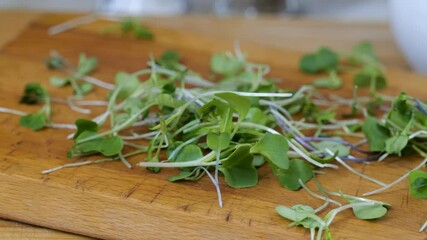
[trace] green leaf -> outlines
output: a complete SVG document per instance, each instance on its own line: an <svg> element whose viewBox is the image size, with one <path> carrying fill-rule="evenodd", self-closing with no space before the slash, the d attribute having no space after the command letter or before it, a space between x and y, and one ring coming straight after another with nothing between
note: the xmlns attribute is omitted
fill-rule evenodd
<svg viewBox="0 0 427 240"><path fill-rule="evenodd" d="M252 164L253 158L252 154L249 153L250 148L250 144L242 144L229 156L225 159L221 161L221 166L219 169L224 175L226 183L231 187L235 188L239 188L252 187L256 185L258 181L258 175L256 169Z"/></svg>
<svg viewBox="0 0 427 240"><path fill-rule="evenodd" d="M335 71L332 71L328 77L324 78L320 78L313 81L313 86L317 87L318 88L337 89L338 89L342 86L342 82L341 78L338 77Z"/></svg>
<svg viewBox="0 0 427 240"><path fill-rule="evenodd" d="M409 139L407 135L400 135L396 136L393 136L386 140L385 145L386 143L385 149L388 154L398 154L399 156L401 155L401 151L407 146Z"/></svg>
<svg viewBox="0 0 427 240"><path fill-rule="evenodd" d="M199 108L198 112L201 116L202 117L206 116L212 113L218 116L222 115L229 107L227 104L217 99L213 99L205 104L201 107Z"/></svg>
<svg viewBox="0 0 427 240"><path fill-rule="evenodd" d="M352 207L354 215L358 218L361 219L365 220L369 220L381 218L386 215L387 211L388 211L386 207L381 203L377 203L369 206L362 206ZM354 199L345 199L350 203L357 203L362 202L362 201Z"/></svg>
<svg viewBox="0 0 427 240"><path fill-rule="evenodd" d="M242 69L243 64L240 60L235 57L229 57L224 54L214 54L211 59L211 64L210 62L211 70L215 73L230 76L230 75L234 75L239 71Z"/></svg>
<svg viewBox="0 0 427 240"><path fill-rule="evenodd" d="M207 144L209 148L215 151L219 150L223 150L229 147L231 139L229 134L225 132L220 133L210 132L209 133L207 136Z"/></svg>
<svg viewBox="0 0 427 240"><path fill-rule="evenodd" d="M315 220L321 220L315 213L314 209L312 207L304 205L298 204L299 205L295 205L290 208L283 206L277 206L276 209L277 213L284 218L285 218L292 221L294 225L300 225L307 229L316 228L320 228L320 222Z"/></svg>
<svg viewBox="0 0 427 240"><path fill-rule="evenodd" d="M69 80L68 78L60 77L59 77L54 76L50 78L49 81L52 86L58 87L62 87L68 84L69 84Z"/></svg>
<svg viewBox="0 0 427 240"><path fill-rule="evenodd" d="M57 56L49 56L45 61L46 66L51 69L60 69L64 67L65 63L63 59L61 57Z"/></svg>
<svg viewBox="0 0 427 240"><path fill-rule="evenodd" d="M121 23L121 30L126 33L132 31L134 29L135 21L133 19L129 18L128 19L124 19Z"/></svg>
<svg viewBox="0 0 427 240"><path fill-rule="evenodd" d="M34 131L37 131L43 129L46 125L47 121L45 113L42 111L43 112L34 113L26 115L21 117L19 122L21 126L28 127L26 128L30 128Z"/></svg>
<svg viewBox="0 0 427 240"><path fill-rule="evenodd" d="M123 107L124 111L128 113L129 115L133 115L140 111L144 106L144 102L137 98L127 98Z"/></svg>
<svg viewBox="0 0 427 240"><path fill-rule="evenodd" d="M180 58L180 54L178 52L170 50L167 50L159 57L158 62L163 66L170 69L175 69L177 65L179 65Z"/></svg>
<svg viewBox="0 0 427 240"><path fill-rule="evenodd" d="M121 30L125 33L133 32L136 38L151 40L154 38L154 34L147 28L141 25L137 20L130 18L126 19L121 22Z"/></svg>
<svg viewBox="0 0 427 240"><path fill-rule="evenodd" d="M331 110L325 110L323 111L319 111L314 114L313 113L313 117L318 124L326 124L330 122L335 119L336 115L336 112Z"/></svg>
<svg viewBox="0 0 427 240"><path fill-rule="evenodd" d="M37 83L27 83L25 87L23 95L20 100L20 103L31 104L35 104L40 103L45 101L46 97L48 97L47 94L46 90L43 88L41 84Z"/></svg>
<svg viewBox="0 0 427 240"><path fill-rule="evenodd" d="M264 165L265 161L265 158L261 155L254 155L253 158L253 166L256 167L262 167L260 166Z"/></svg>
<svg viewBox="0 0 427 240"><path fill-rule="evenodd" d="M178 100L174 98L169 94L158 94L156 98L156 103L160 106L164 106L172 108L177 108L185 103L183 100Z"/></svg>
<svg viewBox="0 0 427 240"><path fill-rule="evenodd" d="M380 152L384 150L386 146L386 141L390 138L390 134L389 130L382 125L380 123L375 117L368 117L362 127L362 129L368 140L369 146L371 151Z"/></svg>
<svg viewBox="0 0 427 240"><path fill-rule="evenodd" d="M410 187L410 191L412 195L416 198L427 198L427 172L416 170L417 171L412 171L409 176Z"/></svg>
<svg viewBox="0 0 427 240"><path fill-rule="evenodd" d="M388 127L392 127L396 126L402 129L398 129L401 131L407 127L406 131L409 131L412 127L413 126L407 124L411 124L414 117L414 108L410 105L407 102L407 101L409 97L405 93L401 93L398 98L397 98L393 101L392 108L388 114L387 117L387 123L386 121Z"/></svg>
<svg viewBox="0 0 427 240"><path fill-rule="evenodd" d="M84 83L79 84L80 93L79 94L80 96L84 96L86 95L93 90L93 86L92 84L87 82L82 82Z"/></svg>
<svg viewBox="0 0 427 240"><path fill-rule="evenodd" d="M199 146L198 146L194 144L189 144L182 148L182 149L178 154L176 158L176 162L184 162L189 161L196 160L204 156L203 155L203 154Z"/></svg>
<svg viewBox="0 0 427 240"><path fill-rule="evenodd" d="M74 122L77 128L76 134L75 132L73 139L77 139L81 133L85 132L83 131L98 132L99 127L97 123L93 121L85 119L78 119Z"/></svg>
<svg viewBox="0 0 427 240"><path fill-rule="evenodd" d="M301 179L304 183L311 179L314 175L313 171L309 165L304 161L299 159L294 159L296 160L290 160L289 163L289 168L286 170L279 169L276 171L273 170L278 178L282 186L287 188L288 189L293 190L297 190L301 188L302 187L300 183L299 184L299 179Z"/></svg>
<svg viewBox="0 0 427 240"><path fill-rule="evenodd" d="M181 170L179 174L176 176L172 176L168 177L168 181L172 182L185 180L192 181L197 180L200 178L191 171L186 169L185 170Z"/></svg>
<svg viewBox="0 0 427 240"><path fill-rule="evenodd" d="M289 160L287 155L288 149L288 144L286 138L280 135L276 134L267 133L250 149L250 153L255 154L260 154L269 160L269 163L281 169L289 169Z"/></svg>
<svg viewBox="0 0 427 240"><path fill-rule="evenodd" d="M220 131L223 132L231 133L231 131L233 127L233 112L231 108L229 107L227 107L225 111L222 114L220 118L220 122L219 127L220 125Z"/></svg>
<svg viewBox="0 0 427 240"><path fill-rule="evenodd" d="M377 63L377 58L374 52L374 51L373 47L371 43L366 41L363 41L354 47L348 59L349 63L356 64L360 65Z"/></svg>
<svg viewBox="0 0 427 240"><path fill-rule="evenodd" d="M225 103L224 102L217 99L214 99L204 105L198 110L199 114L203 117L212 114L216 117L219 117L219 121L220 129L221 132L226 132L230 133L233 126L233 121L232 123L233 116L233 112L229 106L229 104Z"/></svg>
<svg viewBox="0 0 427 240"><path fill-rule="evenodd" d="M81 53L79 57L79 62L77 68L77 73L82 76L88 75L89 74L96 69L98 62L97 58L93 57L85 57L87 56L83 53Z"/></svg>
<svg viewBox="0 0 427 240"><path fill-rule="evenodd" d="M311 142L312 145L318 149L318 150L325 151L325 149L329 149L333 152L338 154L336 155L340 157L345 157L349 155L350 153L350 147L349 147L337 142L329 141L325 140L327 141L315 142Z"/></svg>
<svg viewBox="0 0 427 240"><path fill-rule="evenodd" d="M366 66L363 70L357 73L353 78L353 82L354 86L356 86L360 88L366 87L370 87L371 85L371 81L374 80L375 82L376 89L379 90L383 89L387 87L387 82L380 69L370 66Z"/></svg>
<svg viewBox="0 0 427 240"><path fill-rule="evenodd" d="M281 216L285 218L294 222L299 222L305 219L305 217L306 219L308 214L314 214L314 210L312 207L304 205L296 205L292 207L291 208L283 206L278 206L277 205L276 210L279 214Z"/></svg>
<svg viewBox="0 0 427 240"><path fill-rule="evenodd" d="M115 77L116 88L120 87L119 94L118 92L117 99L125 99L129 97L139 86L140 85L139 80L135 75L129 74L125 72L118 72Z"/></svg>
<svg viewBox="0 0 427 240"><path fill-rule="evenodd" d="M267 117L263 111L259 108L255 107L251 107L253 108L250 108L244 120L242 121L255 123L257 124L264 125L267 123Z"/></svg>
<svg viewBox="0 0 427 240"><path fill-rule="evenodd" d="M239 114L239 119L241 119L241 120L245 118L251 106L251 104L247 97L244 97L233 93L225 92L226 93L222 93L214 94L218 97L227 101L230 106Z"/></svg>
<svg viewBox="0 0 427 240"><path fill-rule="evenodd" d="M154 35L151 31L151 30L146 27L141 25L138 25L134 27L134 34L136 38L150 40L154 39Z"/></svg>
<svg viewBox="0 0 427 240"><path fill-rule="evenodd" d="M301 70L306 73L310 73L312 74L334 69L337 67L338 63L338 55L334 52L331 50L327 48L320 48L316 53L308 54L302 57L302 58L299 65Z"/></svg>
<svg viewBox="0 0 427 240"><path fill-rule="evenodd" d="M105 137L97 138L87 141L79 143L79 139L80 140L87 138L92 137L98 134L97 132L89 131L83 131L75 140L74 144L66 156L71 157L100 153L105 156L112 156L117 154L121 151L123 147L123 143L122 139L118 136Z"/></svg>

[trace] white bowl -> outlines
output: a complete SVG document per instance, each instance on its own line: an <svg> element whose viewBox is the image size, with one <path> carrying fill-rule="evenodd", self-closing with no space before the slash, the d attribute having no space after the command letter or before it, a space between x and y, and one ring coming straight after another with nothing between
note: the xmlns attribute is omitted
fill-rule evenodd
<svg viewBox="0 0 427 240"><path fill-rule="evenodd" d="M415 71L423 74L427 74L427 0L390 0L390 13L392 30L399 46L410 65Z"/></svg>

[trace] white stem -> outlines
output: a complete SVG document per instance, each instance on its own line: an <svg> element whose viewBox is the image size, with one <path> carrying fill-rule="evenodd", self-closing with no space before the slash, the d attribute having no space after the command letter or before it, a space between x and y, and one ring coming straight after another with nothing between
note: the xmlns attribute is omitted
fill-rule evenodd
<svg viewBox="0 0 427 240"><path fill-rule="evenodd" d="M317 236L317 240L322 240L322 236L324 228L324 227L322 224L319 228Z"/></svg>
<svg viewBox="0 0 427 240"><path fill-rule="evenodd" d="M329 204L330 202L329 201L325 201L325 203L323 204L315 210L315 213L317 213L324 210Z"/></svg>
<svg viewBox="0 0 427 240"><path fill-rule="evenodd" d="M316 232L315 228L310 228L310 238L311 240L315 240L315 235L316 234L315 230Z"/></svg>
<svg viewBox="0 0 427 240"><path fill-rule="evenodd" d="M281 121L292 130L295 135L298 135L298 137L305 137L304 134L303 134L296 128L282 115L277 111L272 108L271 109L271 113L277 118Z"/></svg>
<svg viewBox="0 0 427 240"><path fill-rule="evenodd" d="M319 195L310 190L304 183L301 179L298 179L298 181L303 188L305 190L312 196L316 198L320 199L324 201L332 203L338 206L342 206L342 204L336 201L331 199L324 196Z"/></svg>
<svg viewBox="0 0 427 240"><path fill-rule="evenodd" d="M181 168L188 167L207 166L215 166L216 164L216 162L209 162L192 161L188 162L141 162L137 164L138 166L145 167L151 167L170 168Z"/></svg>
<svg viewBox="0 0 427 240"><path fill-rule="evenodd" d="M119 136L124 140L128 140L145 139L149 139L159 133L159 131L151 131L153 132L144 133L146 134L141 134L137 135L137 134L130 136Z"/></svg>
<svg viewBox="0 0 427 240"><path fill-rule="evenodd" d="M62 129L68 129L75 130L77 129L76 125L72 124L55 123L51 123L46 125L48 127Z"/></svg>
<svg viewBox="0 0 427 240"><path fill-rule="evenodd" d="M147 146L135 144L135 143L128 142L124 142L124 145L130 146L138 149L145 148L147 148Z"/></svg>
<svg viewBox="0 0 427 240"><path fill-rule="evenodd" d="M308 91L306 90L311 90L315 89L311 86L302 86L302 87L298 89L298 91L294 94L293 94L292 98L286 99L284 100L274 101L275 104L282 106L289 104L293 102L301 96L302 97L303 92Z"/></svg>
<svg viewBox="0 0 427 240"><path fill-rule="evenodd" d="M343 121L338 121L334 124L332 124L322 125L322 129L327 130L335 130L343 128L345 126L349 125L356 124L360 123L360 120L347 120ZM314 124L297 121L293 121L292 123L297 127L302 127L306 129L318 129L319 127L319 125L318 124Z"/></svg>
<svg viewBox="0 0 427 240"><path fill-rule="evenodd" d="M389 155L388 153L385 153L381 155L377 161L380 162L386 159Z"/></svg>
<svg viewBox="0 0 427 240"><path fill-rule="evenodd" d="M87 24L95 21L98 20L98 16L94 14L89 14L91 15L88 15L76 18L73 19L57 25L53 26L48 29L48 33L49 35L53 35L69 30L78 26L81 25Z"/></svg>
<svg viewBox="0 0 427 240"><path fill-rule="evenodd" d="M207 169L202 167L202 168L208 176L213 183L216 189L218 197L218 200L220 208L224 207L223 206L222 197L219 185L219 182L213 178L213 177L209 172Z"/></svg>
<svg viewBox="0 0 427 240"><path fill-rule="evenodd" d="M193 97L194 99L194 95L192 93L185 89L180 90L188 97L192 99ZM202 106L206 103L201 100L199 98L197 101L196 99L196 103L200 106Z"/></svg>
<svg viewBox="0 0 427 240"><path fill-rule="evenodd" d="M346 168L351 172L365 179L375 183L382 186L385 186L386 184L380 181L368 176L357 171L347 164L339 157L338 156L334 159ZM332 156L335 154L330 150L331 149L326 148L325 151Z"/></svg>
<svg viewBox="0 0 427 240"><path fill-rule="evenodd" d="M135 127L140 126L144 126L148 124L155 124L159 122L159 119L156 117L151 117L144 119L145 120L135 122L132 126Z"/></svg>
<svg viewBox="0 0 427 240"><path fill-rule="evenodd" d="M100 80L96 78L89 76L85 76L81 77L81 79L87 82L92 84L109 90L113 90L115 87L115 85L113 84L108 83Z"/></svg>
<svg viewBox="0 0 427 240"><path fill-rule="evenodd" d="M371 206L379 203L375 202L371 201L373 202L361 202L349 204L333 209L330 213L332 213L329 217L328 221L325 223L329 226L332 222L336 215L340 212L350 208L358 207Z"/></svg>
<svg viewBox="0 0 427 240"><path fill-rule="evenodd" d="M156 167L175 168L189 167L206 166L213 166L217 164L214 162L206 162L204 161L208 160L214 156L215 153L216 152L212 151L200 159L186 162L141 162L137 164L138 166L147 167Z"/></svg>
<svg viewBox="0 0 427 240"><path fill-rule="evenodd" d="M42 174L46 174L65 168L75 167L79 166L88 165L99 163L107 162L116 160L118 159L112 158L106 158L108 159L103 159L92 161L90 160L82 162L72 163L66 164L53 168L45 170L42 171Z"/></svg>
<svg viewBox="0 0 427 240"><path fill-rule="evenodd" d="M262 130L263 130L272 134L276 134L281 135L279 132L271 128L267 127L263 125L258 124L250 122L243 122L239 123L239 126L245 128L256 128Z"/></svg>
<svg viewBox="0 0 427 240"><path fill-rule="evenodd" d="M273 107L277 109L281 112L282 112L283 116L284 114L286 118L292 120L292 115L283 107L271 101L267 101L267 100L262 99L259 101L260 105L267 105Z"/></svg>
<svg viewBox="0 0 427 240"><path fill-rule="evenodd" d="M355 146L360 146L368 142L369 141L365 138L366 139L363 139L358 142L353 145Z"/></svg>
<svg viewBox="0 0 427 240"><path fill-rule="evenodd" d="M75 105L72 99L69 98L67 102L70 108L75 111L81 113L86 114L90 114L91 112L91 110L89 109L82 108Z"/></svg>
<svg viewBox="0 0 427 240"><path fill-rule="evenodd" d="M7 108L1 107L0 108L0 112L14 114L14 115L23 116L27 115L28 113L17 110Z"/></svg>
<svg viewBox="0 0 427 240"><path fill-rule="evenodd" d="M245 57L241 50L240 46L240 42L237 40L235 40L233 44L235 54L238 59L242 62L244 62L245 61Z"/></svg>
<svg viewBox="0 0 427 240"><path fill-rule="evenodd" d="M292 97L292 93L259 93L247 92L229 91L230 92L241 96L254 97L283 97L285 98Z"/></svg>
<svg viewBox="0 0 427 240"><path fill-rule="evenodd" d="M409 139L412 139L420 135L426 135L427 135L427 131L423 130L419 130L421 131L418 131L414 133L409 136ZM425 137L427 136L423 136Z"/></svg>
<svg viewBox="0 0 427 240"><path fill-rule="evenodd" d="M422 162L410 171L405 174L396 180L389 184L379 189L369 192L363 194L363 196L368 196L379 193L389 188L390 188L403 180L408 177L411 172L419 169L424 166L427 162L427 158L425 158Z"/></svg>
<svg viewBox="0 0 427 240"><path fill-rule="evenodd" d="M108 106L108 102L107 101L93 100L74 100L74 102L76 105L85 106Z"/></svg>
<svg viewBox="0 0 427 240"><path fill-rule="evenodd" d="M97 116L98 117L93 118L92 120L98 124L100 124L105 121L110 113L111 112L107 111L103 113L102 114Z"/></svg>
<svg viewBox="0 0 427 240"><path fill-rule="evenodd" d="M330 167L335 169L339 168L338 167L332 164L323 164L318 162L307 155L290 141L288 139L288 144L292 149L306 160L312 164L316 166L321 168Z"/></svg>
<svg viewBox="0 0 427 240"><path fill-rule="evenodd" d="M220 151L221 150L217 149L216 154L215 169L215 180L218 185L219 183L218 172L219 172L220 156Z"/></svg>
<svg viewBox="0 0 427 240"><path fill-rule="evenodd" d="M420 232L424 231L427 227L427 220L421 227L419 230L419 232Z"/></svg>
<svg viewBox="0 0 427 240"><path fill-rule="evenodd" d="M72 163L61 165L63 166L60 166L46 170L44 170L43 169L42 174L47 174L61 169L69 167L73 167L85 165L91 164L94 162L92 161L85 161L83 162Z"/></svg>
<svg viewBox="0 0 427 240"><path fill-rule="evenodd" d="M132 166L125 158L121 152L119 152L119 155L118 153L120 159L123 163L124 165L130 169L132 168Z"/></svg>

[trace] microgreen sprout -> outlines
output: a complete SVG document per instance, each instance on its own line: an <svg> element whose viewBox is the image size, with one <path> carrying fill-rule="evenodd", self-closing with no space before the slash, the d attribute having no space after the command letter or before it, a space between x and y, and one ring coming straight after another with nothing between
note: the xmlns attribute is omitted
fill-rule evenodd
<svg viewBox="0 0 427 240"><path fill-rule="evenodd" d="M384 191L390 188L407 178L411 173L411 172L415 171L419 169L427 164L427 158L420 163L420 164L415 167L410 171L406 173L391 183L386 185L381 188L368 192L363 194L363 196L368 196L376 194Z"/></svg>
<svg viewBox="0 0 427 240"><path fill-rule="evenodd" d="M317 239L322 239L323 231L325 231L325 239L332 239L330 234L329 227L337 214L347 209L352 209L354 214L357 218L366 220L371 219L377 219L383 217L387 212L387 208L383 206L389 206L389 204L383 202L361 198L345 194L330 191L324 188L316 181L319 190L323 196L315 193L307 187L300 178L299 182L303 188L308 193L315 198L325 201L326 202L315 210L312 207L304 205L296 205L290 208L283 206L277 206L276 211L283 217L292 221L291 226L300 225L310 230L311 239L315 239L317 229ZM339 207L331 210L322 218L318 214L327 207L331 202ZM329 195L340 197L348 204L343 205L343 204L330 198Z"/></svg>
<svg viewBox="0 0 427 240"><path fill-rule="evenodd" d="M219 206L223 207L220 182L222 176L227 187L238 188L255 187L259 182L258 168L267 164L280 185L287 189L296 191L302 188L314 197L325 202L315 209L308 206L278 207L279 214L292 221L292 225L301 225L309 229L311 238L322 238L331 239L329 226L338 213L351 208L356 217L362 219L377 219L387 214L386 203L330 191L319 187L320 195L304 185L318 174L328 174L318 168L337 169L339 164L351 172L383 187L364 195L370 195L384 191L409 176L411 193L416 197L425 197L427 182L423 172L416 171L426 164L427 160L389 185L355 170L346 161L363 162L415 153L425 157L427 132L426 107L420 100L403 93L396 97L387 96L377 91L385 87L384 69L378 62L369 44L358 45L349 55L338 54L327 47L306 56L301 60L300 67L306 73L329 73L328 77L293 91L280 89L275 80L268 78L269 66L249 61L236 44L236 54L230 52L213 54L210 62L211 78L216 81L209 81L190 69L181 62L181 55L171 49L156 58L151 54L146 68L131 73L121 72L116 73L114 85L89 76L97 66L97 59L82 54L76 67L55 52L45 63L50 68L66 72L68 77L51 77L51 83L56 86L72 85L75 95L62 99L52 99L53 104L67 104L72 110L85 114L92 114L92 108L105 107L104 111L97 116L76 120L75 125L52 123L51 118L51 100L45 89L38 84L27 85L21 103L45 105L40 111L29 115L24 112L2 107L0 111L21 116L21 124L38 130L44 127L75 129L68 137L73 143L67 155L70 159L100 154L108 158L68 163L42 172L48 174L61 169L114 161L120 161L128 168L132 168L130 157L146 154L135 164L157 174L163 168L176 168L179 174L168 177L169 181L195 181L207 175L214 185L217 193ZM317 87L337 88L341 86L340 74L350 67L358 70L354 78L355 90L351 99L335 95L325 96L318 91ZM87 100L83 98L95 85L109 90L106 100ZM134 22L128 21L122 24L124 31L133 31L137 28ZM369 96L359 96L357 88L370 87ZM339 206L322 217L318 215L332 204ZM335 112L342 107L351 108L350 114L339 115ZM347 141L346 136L362 138L358 143ZM362 114L366 119L352 118ZM332 198L340 197L344 203Z"/></svg>

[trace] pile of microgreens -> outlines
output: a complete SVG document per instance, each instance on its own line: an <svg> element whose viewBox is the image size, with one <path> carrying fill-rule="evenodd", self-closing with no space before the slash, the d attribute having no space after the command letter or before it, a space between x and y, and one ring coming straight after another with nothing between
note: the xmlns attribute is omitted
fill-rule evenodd
<svg viewBox="0 0 427 240"><path fill-rule="evenodd" d="M357 171L345 162L367 162L375 160L383 160L390 155L404 156L416 153L426 158L427 146L427 106L419 100L404 93L396 97L387 96L376 91L386 87L384 68L377 60L369 43L361 43L355 47L351 53L339 55L330 49L324 48L315 53L304 56L300 63L301 70L307 73L325 74L325 76L294 91L281 89L277 85L277 80L267 77L270 66L249 62L237 47L235 53L214 54L209 65L215 81L209 81L180 63L180 55L173 51L167 51L157 59L151 58L148 62L148 68L132 73L117 72L114 85L89 76L98 64L96 59L82 54L76 67L54 51L46 61L47 67L70 74L64 78L52 77L49 82L56 87L72 86L74 94L66 99L50 99L46 90L39 83L31 83L26 86L21 102L28 104L44 104L40 111L29 114L1 107L0 111L21 115L20 125L37 130L47 127L77 129L70 137L74 142L66 156L72 158L103 154L103 159L71 163L43 171L45 175L63 168L113 161L122 161L126 167L133 168L127 159L143 153L145 160L136 164L153 172L159 172L161 168L179 168L178 175L168 177L169 181L195 181L207 174L216 188L220 207L222 203L219 182L219 173L223 174L226 185L235 188L254 187L258 182L257 168L267 163L282 186L291 190L303 188L314 197L323 200L324 204L316 209L301 204L291 207L277 206L277 213L292 221L292 225L300 225L310 230L312 239L331 238L329 226L339 212L351 208L358 219L378 219L386 214L388 204L325 189L317 182L318 195L304 185L322 168L338 168L338 164L365 179L380 185L379 189L363 194L367 196L384 191L409 176L411 194L418 198L427 198L427 172L418 170L427 163L427 158L416 167L392 183L387 184ZM77 119L74 125L53 123L51 119L51 101L68 104L72 110L87 114L91 112L87 107L98 106L107 107L103 113L91 119ZM343 84L339 76L343 72L353 72L354 98L348 99L334 95L324 96L316 88L338 88ZM91 91L93 85L109 90L108 101L88 101L81 99ZM369 96L358 97L358 88L369 87ZM323 217L317 215L329 205L338 205ZM342 136L359 137L360 141L356 143L347 142ZM337 108L351 110L341 115L337 114ZM342 198L344 204L332 199L331 196ZM366 142L369 146L368 150L361 148Z"/></svg>

